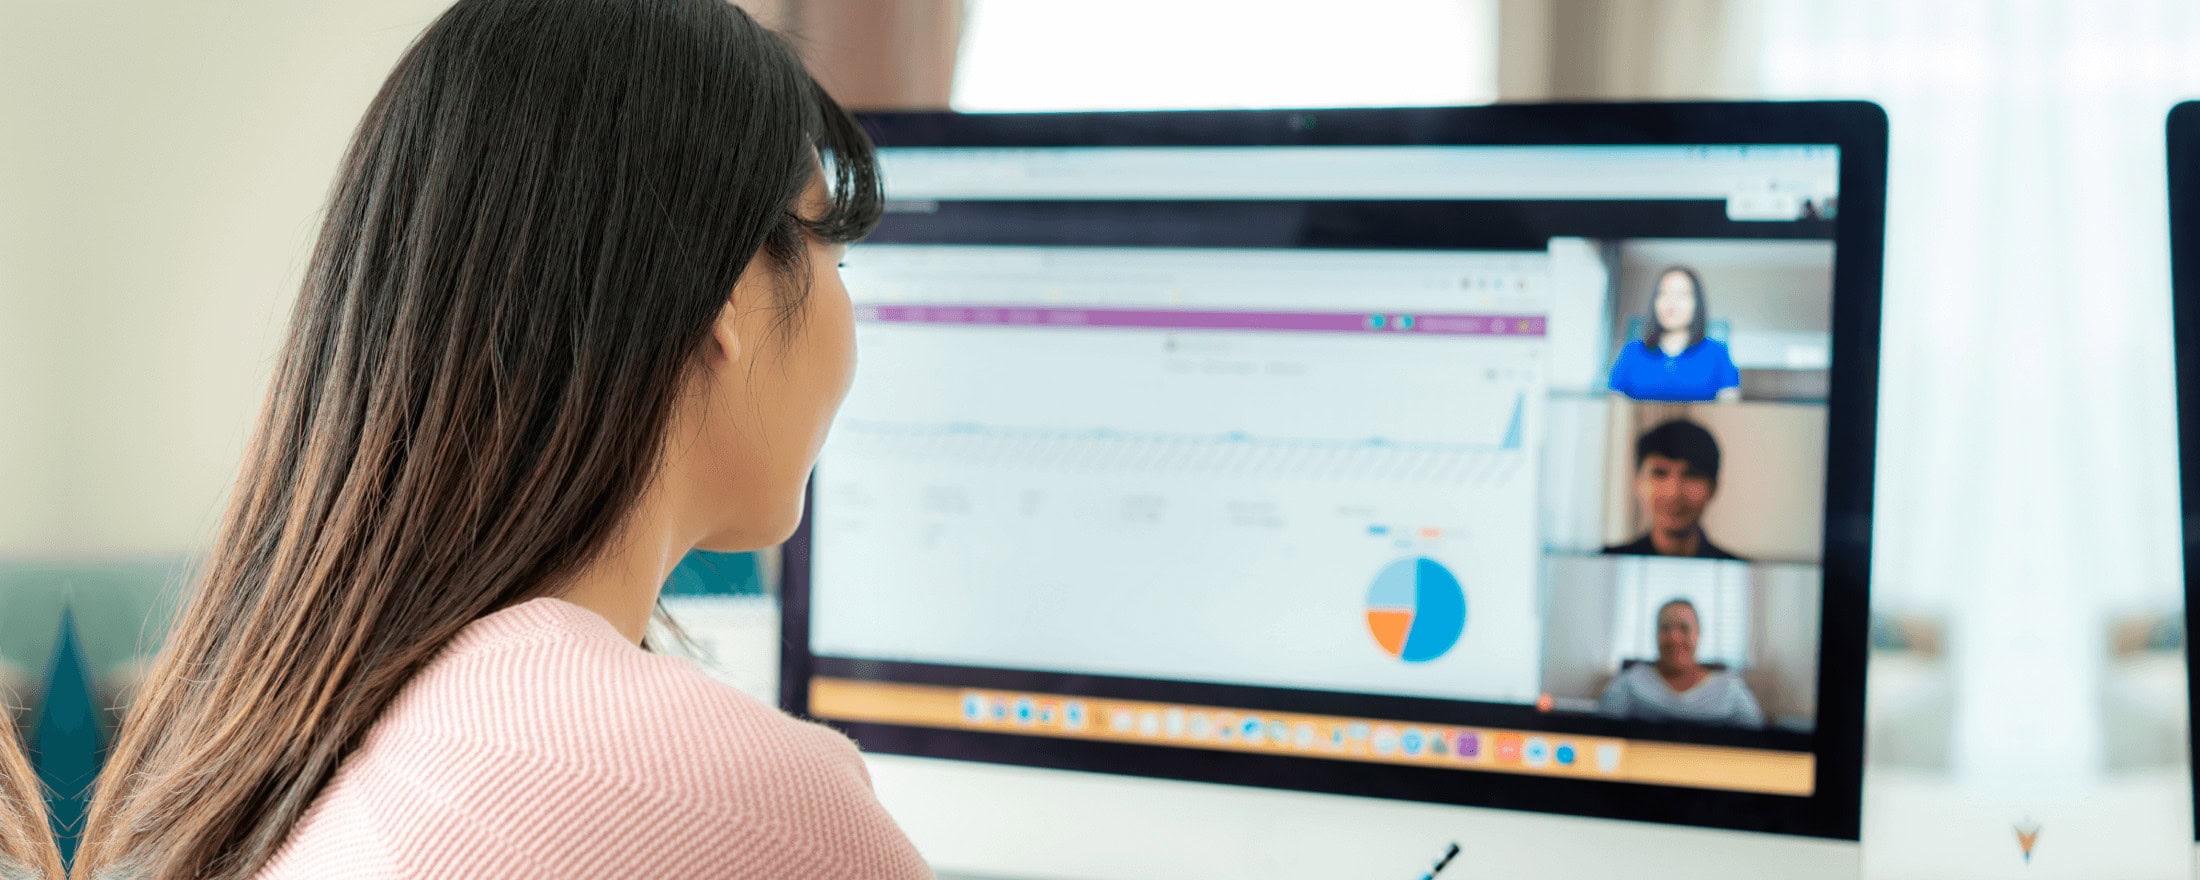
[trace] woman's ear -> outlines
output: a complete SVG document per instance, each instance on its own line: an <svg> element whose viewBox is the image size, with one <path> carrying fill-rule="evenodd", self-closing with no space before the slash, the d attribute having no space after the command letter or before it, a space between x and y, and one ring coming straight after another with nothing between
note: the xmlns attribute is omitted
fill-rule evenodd
<svg viewBox="0 0 2200 880"><path fill-rule="evenodd" d="M710 338L706 343L706 355L713 365L729 364L738 359L742 349L742 344L738 328L737 312L734 304L736 296L729 296L711 326Z"/></svg>

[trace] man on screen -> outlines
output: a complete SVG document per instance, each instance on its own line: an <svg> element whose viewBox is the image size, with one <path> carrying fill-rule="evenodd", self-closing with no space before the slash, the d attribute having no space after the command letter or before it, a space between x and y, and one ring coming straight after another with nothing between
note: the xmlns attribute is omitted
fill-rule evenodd
<svg viewBox="0 0 2200 880"><path fill-rule="evenodd" d="M1711 433L1693 421L1678 419L1661 424L1642 435L1637 441L1634 492L1648 530L1640 539L1628 544L1605 548L1607 554L1730 560L1739 559L1713 543L1704 532L1701 518L1717 491L1721 452Z"/></svg>

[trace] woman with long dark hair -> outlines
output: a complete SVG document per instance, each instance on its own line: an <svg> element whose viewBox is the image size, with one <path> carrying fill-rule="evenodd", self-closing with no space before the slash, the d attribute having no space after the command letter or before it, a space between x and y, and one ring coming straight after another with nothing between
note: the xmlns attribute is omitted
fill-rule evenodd
<svg viewBox="0 0 2200 880"><path fill-rule="evenodd" d="M845 244L867 233L883 211L871 144L777 38L725 0L460 0L408 50L369 107L343 163L257 431L204 574L138 697L97 789L77 870L93 878L596 877L924 877L930 873L872 794L861 758L847 739L720 686L691 663L641 648L665 576L690 549L745 550L777 544L798 524L805 481L853 372L852 310L835 268Z"/></svg>
<svg viewBox="0 0 2200 880"><path fill-rule="evenodd" d="M1609 388L1636 400L1669 402L1699 402L1739 399L1741 377L1724 342L1708 338L1709 310L1702 277L1692 268L1676 265L1660 273L1653 289L1651 307L1643 336L1627 343L1612 367Z"/></svg>

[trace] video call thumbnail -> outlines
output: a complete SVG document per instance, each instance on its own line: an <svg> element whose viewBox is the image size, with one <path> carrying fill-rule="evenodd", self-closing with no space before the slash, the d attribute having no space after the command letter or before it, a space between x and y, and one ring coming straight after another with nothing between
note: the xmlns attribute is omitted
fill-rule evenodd
<svg viewBox="0 0 2200 880"><path fill-rule="evenodd" d="M1548 581L1542 663L1545 706L1549 711L1604 715L1615 720L1807 732L1815 729L1821 587L1815 566L1615 556L1552 556L1546 560Z"/></svg>
<svg viewBox="0 0 2200 880"><path fill-rule="evenodd" d="M1578 377L1573 387L1555 381L1549 410L1543 493L1543 709L1643 723L1807 732L1815 728L1827 416L1823 401L1830 363L1832 243L1638 239L1578 242L1572 249L1584 287L1601 284L1605 323L1595 338L1593 362L1553 364L1556 375Z"/></svg>

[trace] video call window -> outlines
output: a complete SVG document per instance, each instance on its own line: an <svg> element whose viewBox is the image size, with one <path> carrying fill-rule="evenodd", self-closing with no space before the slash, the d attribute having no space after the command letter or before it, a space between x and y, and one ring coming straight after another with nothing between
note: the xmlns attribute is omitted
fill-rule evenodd
<svg viewBox="0 0 2200 880"><path fill-rule="evenodd" d="M1826 412L1823 402L1829 356L1832 247L1827 241L1632 240L1553 242L1554 260L1574 263L1571 312L1588 331L1570 334L1577 344L1556 353L1544 490L1545 594L1544 680L1546 709L1649 724L1810 731L1815 724Z"/></svg>

